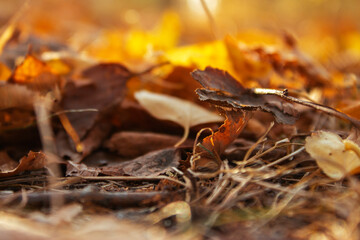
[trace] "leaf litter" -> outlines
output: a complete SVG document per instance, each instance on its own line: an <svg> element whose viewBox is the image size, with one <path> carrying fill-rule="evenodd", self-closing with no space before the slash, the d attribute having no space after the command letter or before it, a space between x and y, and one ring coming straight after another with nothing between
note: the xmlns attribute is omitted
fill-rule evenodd
<svg viewBox="0 0 360 240"><path fill-rule="evenodd" d="M199 1L211 29L204 27L200 11L194 18L182 14L195 11L190 3L181 4L183 12L166 10L159 22L155 23L163 9L154 4L156 15L143 12L134 5L109 22L99 21L97 16L110 19L98 6L79 1L75 3L63 2L29 1L16 13L9 13L7 23L2 22L0 66L0 232L9 239L112 239L121 237L136 239L235 239L240 237L248 239L359 239L359 203L358 176L360 166L358 101L359 32L340 17L335 31L330 22L311 18L313 28L294 29L296 38L278 25L279 30L227 28L233 25L212 13L213 9L207 1ZM258 9L241 13L245 18L258 13L256 20L268 26L268 16ZM221 2L223 11L231 15L235 8L232 4ZM309 2L302 6L302 12L314 8ZM242 7L251 8L261 0ZM118 3L112 2L111 8L118 9ZM292 14L293 20L301 15ZM274 5L286 2L277 0Z"/></svg>

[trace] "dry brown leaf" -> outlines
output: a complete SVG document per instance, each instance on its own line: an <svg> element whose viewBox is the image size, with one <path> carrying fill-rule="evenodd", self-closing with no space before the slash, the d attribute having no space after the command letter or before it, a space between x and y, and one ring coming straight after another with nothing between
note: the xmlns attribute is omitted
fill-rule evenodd
<svg viewBox="0 0 360 240"><path fill-rule="evenodd" d="M192 73L193 78L199 82L205 88L197 89L196 91L201 101L207 101L218 106L244 110L248 111L259 110L272 113L278 122L286 124L293 124L297 117L297 111L292 105L276 96L265 96L260 94L256 94L250 89L245 88L235 79L225 71L208 67L203 71L197 70Z"/></svg>
<svg viewBox="0 0 360 240"><path fill-rule="evenodd" d="M131 73L125 67L120 64L112 64L99 64L91 67L83 71L82 76L89 81L79 80L75 80L67 84L64 90L64 93L61 105L65 110L74 109L78 110L87 109L97 109L99 112L92 111L88 111L72 113L67 113L68 118L80 137L82 139L90 128L94 125L97 119L102 112L111 106L120 102L124 97L126 90L126 82L131 77Z"/></svg>
<svg viewBox="0 0 360 240"><path fill-rule="evenodd" d="M356 169L360 167L360 148L357 144L350 140L345 140L341 139L341 137L334 133L323 131L319 131L314 133L309 137L306 138L306 142L305 147L306 151L315 159L318 165L326 175L336 180L343 178L347 174L352 173Z"/></svg>
<svg viewBox="0 0 360 240"><path fill-rule="evenodd" d="M100 174L111 176L121 176L125 175L134 176L156 176L166 172L172 170L173 167L177 167L181 158L179 149L174 148L168 148L154 151L129 161L119 163L111 166L99 167L89 167L84 164L77 164L69 161L67 169L67 176L97 176Z"/></svg>
<svg viewBox="0 0 360 240"><path fill-rule="evenodd" d="M123 157L132 158L140 156L152 151L170 147L179 142L180 138L176 136L164 134L155 133L151 132L138 132L122 131L117 133L113 134L109 140L105 142L104 146L112 151L116 152ZM192 147L193 141L188 141L183 144L185 144Z"/></svg>
<svg viewBox="0 0 360 240"><path fill-rule="evenodd" d="M175 146L179 146L185 141L187 137L189 132L189 128L198 125L206 123L219 122L223 121L222 117L199 106L191 102L167 95L162 94L154 93L144 90L135 93L135 97L139 102L150 114L156 118L163 120L169 120L177 123L185 129L183 137Z"/></svg>
<svg viewBox="0 0 360 240"><path fill-rule="evenodd" d="M75 146L74 149L81 153L67 154L73 155L72 159L80 162L83 158L89 154L95 149L100 146L104 138L108 135L111 128L111 117L113 113L112 108L121 102L125 96L126 90L126 83L133 75L127 68L120 64L112 63L102 63L88 68L82 72L82 76L87 80L77 79L70 82L65 86L61 105L65 110L69 110L65 115L59 117L66 131L71 138ZM69 142L65 143L59 149L59 153L63 156L65 152L73 152L71 148L73 144Z"/></svg>
<svg viewBox="0 0 360 240"><path fill-rule="evenodd" d="M197 70L192 73L193 78L201 83L206 88L198 89L196 91L201 101L207 101L215 105L222 107L239 109L249 111L259 110L272 113L278 123L293 124L298 117L297 110L294 105L294 103L303 105L325 113L348 121L358 128L360 128L360 121L349 116L330 107L320 104L300 99L289 95L287 89L283 90L260 88L249 89L242 86L237 80L230 76L227 72L209 67L208 67L203 71Z"/></svg>
<svg viewBox="0 0 360 240"><path fill-rule="evenodd" d="M27 156L25 156L21 159L20 160L19 164L16 168L7 170L1 169L4 171L0 172L0 177L7 177L16 175L28 170L34 170L43 168L46 164L46 157L44 153L40 152L36 152L30 151Z"/></svg>

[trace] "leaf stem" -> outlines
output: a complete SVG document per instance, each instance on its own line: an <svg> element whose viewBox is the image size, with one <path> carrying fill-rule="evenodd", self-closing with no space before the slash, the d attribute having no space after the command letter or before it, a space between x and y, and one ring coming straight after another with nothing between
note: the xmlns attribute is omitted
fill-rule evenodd
<svg viewBox="0 0 360 240"><path fill-rule="evenodd" d="M189 133L190 126L188 125L186 126L184 126L184 133L182 137L174 146L174 147L178 147L186 141L188 137Z"/></svg>

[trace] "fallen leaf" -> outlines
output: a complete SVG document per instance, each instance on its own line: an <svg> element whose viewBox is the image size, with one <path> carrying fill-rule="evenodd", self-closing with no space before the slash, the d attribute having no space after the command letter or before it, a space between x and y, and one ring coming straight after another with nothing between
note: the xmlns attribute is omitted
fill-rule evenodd
<svg viewBox="0 0 360 240"><path fill-rule="evenodd" d="M255 94L251 89L244 88L240 83L226 72L218 69L208 67L203 71L197 70L192 73L193 78L199 82L206 89L197 89L196 92L199 96L200 100L209 102L219 106L250 111L259 110L272 113L277 121L280 123L289 124L293 124L297 117L297 111L291 104L274 96L264 96L259 94Z"/></svg>
<svg viewBox="0 0 360 240"><path fill-rule="evenodd" d="M81 163L76 163L72 161L68 161L67 166L66 172L66 176L97 176L101 173L101 169L99 168L93 167L89 167L85 164Z"/></svg>
<svg viewBox="0 0 360 240"><path fill-rule="evenodd" d="M263 87L268 87L268 76L275 74L279 76L282 80L280 84L290 88L295 86L299 88L308 87L331 85L330 74L321 66L313 61L299 50L296 45L296 40L288 34L284 34L284 42L287 46L287 48L279 48L260 46L252 47L232 37L228 36L224 39L228 52L229 56L235 69L243 81L254 80L253 84L260 85ZM290 77L281 77L283 76L292 76Z"/></svg>
<svg viewBox="0 0 360 240"><path fill-rule="evenodd" d="M39 92L45 93L52 90L57 86L61 85L61 78L57 75L52 72L50 67L44 62L40 60L31 54L27 54L24 60L21 64L17 66L12 75L9 82L26 85L29 88L35 90Z"/></svg>
<svg viewBox="0 0 360 240"><path fill-rule="evenodd" d="M154 29L150 32L146 32L135 29L129 32L126 41L125 45L125 49L129 55L133 58L142 58L145 54L149 52L149 45L155 50L165 50L175 46L178 40L179 34L179 17L176 12L166 11L162 17L161 22L158 27Z"/></svg>
<svg viewBox="0 0 360 240"><path fill-rule="evenodd" d="M51 59L53 60L46 61L47 66L49 67L52 73L59 75L64 75L68 74L71 70L71 67L63 61L60 59Z"/></svg>
<svg viewBox="0 0 360 240"><path fill-rule="evenodd" d="M228 53L225 45L223 41L214 41L212 42L202 43L179 47L171 49L165 52L166 59L167 59L174 65L188 67L204 68L207 66L215 66L220 68L225 69L230 72L234 72L231 61L229 59Z"/></svg>
<svg viewBox="0 0 360 240"><path fill-rule="evenodd" d="M167 95L154 93L144 90L135 93L135 97L139 102L150 114L156 118L163 120L169 120L177 123L185 129L183 137L175 146L179 146L185 141L188 136L189 128L198 125L206 123L219 122L223 120L222 117L199 106L189 101L184 100Z"/></svg>
<svg viewBox="0 0 360 240"><path fill-rule="evenodd" d="M87 80L75 80L68 83L65 87L61 105L64 110L69 110L65 116L59 116L66 131L71 138L75 146L74 149L82 154L76 154L75 160L79 162L100 145L104 137L107 136L111 127L111 120L112 108L119 104L125 96L126 90L126 82L133 74L121 64L109 63L102 63L89 68L83 71L82 76ZM59 149L60 154L71 151L68 149ZM62 144L63 147L69 147L70 144Z"/></svg>
<svg viewBox="0 0 360 240"><path fill-rule="evenodd" d="M126 33L120 30L108 29L103 29L102 34L97 36L97 40L90 43L85 43L85 50L89 56L93 57L100 61L109 62L127 62L128 65L132 65L136 68L139 64L139 60L143 60L146 55L155 51L162 51L173 48L178 41L179 35L179 16L174 11L165 11L159 24L155 28L148 31L144 31L140 29L131 29Z"/></svg>
<svg viewBox="0 0 360 240"><path fill-rule="evenodd" d="M173 167L177 167L181 158L179 150L172 148L163 149L156 151L151 152L145 155L139 157L131 161L125 162L120 165L122 170L126 175L135 176L156 176L166 172L172 170ZM105 167L103 169L104 175L107 172ZM108 168L111 170L111 167Z"/></svg>
<svg viewBox="0 0 360 240"><path fill-rule="evenodd" d="M305 148L308 153L315 159L318 165L326 175L333 179L338 180L344 177L351 172L356 169L360 167L360 148L357 144L350 140L345 140L341 139L341 137L334 133L323 131L319 131L312 134L311 136L306 138Z"/></svg>
<svg viewBox="0 0 360 240"><path fill-rule="evenodd" d="M82 74L87 81L81 80L74 80L66 85L61 105L64 110L69 110L94 109L98 110L97 112L93 111L89 111L70 113L66 113L71 123L77 132L80 138L83 138L87 132L94 124L100 112L113 105L119 103L125 95L126 89L126 82L131 77L131 73L125 67L120 64L105 63L96 65L85 70Z"/></svg>
<svg viewBox="0 0 360 240"><path fill-rule="evenodd" d="M192 169L199 171L208 171L212 172L217 170L220 168L221 164L220 156L226 149L239 135L244 127L245 127L248 120L248 114L244 112L228 111L230 112L226 112L226 119L217 131L213 134L203 139L202 143L195 148L193 162Z"/></svg>
<svg viewBox="0 0 360 240"><path fill-rule="evenodd" d="M271 66L269 62L260 60L259 58L259 54L246 45L245 44L241 44L234 38L227 35L224 41L226 48L235 70L241 75L245 82L249 78L253 78L260 79L267 75L271 70Z"/></svg>
<svg viewBox="0 0 360 240"><path fill-rule="evenodd" d="M46 157L44 153L40 152L36 152L30 151L26 157L25 155L22 159L21 158L17 167L13 169L2 169L2 172L0 172L0 177L7 177L16 175L28 170L34 170L44 168L46 164Z"/></svg>
<svg viewBox="0 0 360 240"><path fill-rule="evenodd" d="M84 164L77 164L69 161L66 174L68 176L97 176L100 174L111 176L121 176L125 175L134 176L156 176L160 174L164 173L172 169L172 167L177 167L181 158L180 151L174 148L168 148L154 151L129 161L119 163L111 166L101 167L89 167Z"/></svg>
<svg viewBox="0 0 360 240"><path fill-rule="evenodd" d="M293 104L300 104L337 117L349 121L358 128L360 128L360 121L353 118L330 107L320 104L300 99L289 95L287 90L281 90L261 88L255 88L251 89L245 88L225 71L208 67L203 71L197 70L192 73L193 78L206 88L198 89L196 91L201 101L207 101L220 107L240 109L248 111L259 110L272 113L278 123L293 124L298 117L298 113Z"/></svg>
<svg viewBox="0 0 360 240"><path fill-rule="evenodd" d="M25 58L23 62L16 68L12 77L13 81L17 83L24 83L31 82L31 80L39 75L44 72L51 72L50 68L46 64L35 57L29 54L25 57Z"/></svg>
<svg viewBox="0 0 360 240"><path fill-rule="evenodd" d="M170 74L164 79L164 82L169 85L172 84L171 86L167 87L163 87L163 93L166 94L184 99L195 102L201 103L198 99L197 95L195 94L195 90L201 86L198 82L194 81L190 74L193 70L193 68L187 67L175 66L172 70Z"/></svg>
<svg viewBox="0 0 360 240"><path fill-rule="evenodd" d="M110 150L117 152L121 156L131 158L137 157L145 154L149 152L173 146L180 140L180 137L164 134L155 133L149 132L135 132L124 131L113 134L109 140L105 142L104 146ZM185 142L187 145L192 146L193 142L189 141Z"/></svg>
<svg viewBox="0 0 360 240"><path fill-rule="evenodd" d="M11 70L4 64L0 62L0 82L5 81L7 81L11 75Z"/></svg>

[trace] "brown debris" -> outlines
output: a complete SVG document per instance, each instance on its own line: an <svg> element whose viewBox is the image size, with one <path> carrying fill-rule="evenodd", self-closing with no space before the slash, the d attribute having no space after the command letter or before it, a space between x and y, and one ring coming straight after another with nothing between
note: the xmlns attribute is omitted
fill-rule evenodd
<svg viewBox="0 0 360 240"><path fill-rule="evenodd" d="M68 163L67 176L97 176L100 174L111 176L122 176L126 175L131 176L156 176L160 174L165 173L172 170L172 167L177 167L181 158L179 150L172 148L168 148L151 152L147 154L134 159L109 166L101 167L88 167L84 164Z"/></svg>
<svg viewBox="0 0 360 240"><path fill-rule="evenodd" d="M132 158L140 156L145 154L149 152L174 146L181 138L177 136L148 132L139 132L124 131L113 134L109 140L104 143L104 146L110 150L117 153L121 156L128 158ZM192 146L192 141L188 140L182 145Z"/></svg>
<svg viewBox="0 0 360 240"><path fill-rule="evenodd" d="M45 154L41 152L34 152L30 151L27 156L24 156L24 157L20 159L19 163L15 168L7 169L1 168L2 172L0 172L0 177L7 177L16 175L21 173L25 171L34 170L40 169L45 167L47 163ZM2 167L4 166L3 164Z"/></svg>

